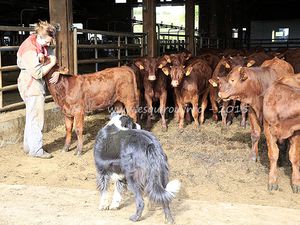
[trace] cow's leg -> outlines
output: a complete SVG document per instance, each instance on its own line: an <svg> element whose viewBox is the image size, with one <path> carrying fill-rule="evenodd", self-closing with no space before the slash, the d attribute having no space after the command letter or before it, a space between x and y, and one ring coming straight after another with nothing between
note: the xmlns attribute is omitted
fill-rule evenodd
<svg viewBox="0 0 300 225"><path fill-rule="evenodd" d="M137 110L139 110L137 105L133 102L126 102L128 103L124 104L128 115L132 118L134 122L137 122Z"/></svg>
<svg viewBox="0 0 300 225"><path fill-rule="evenodd" d="M247 104L245 103L240 103L240 108L242 116L241 125L243 128L246 128L246 118L247 108Z"/></svg>
<svg viewBox="0 0 300 225"><path fill-rule="evenodd" d="M134 178L128 178L126 179L128 183L128 187L133 193L135 198L136 204L136 213L130 217L130 220L135 222L139 220L140 220L144 207L144 201L142 197L142 191L140 185L136 183L133 179Z"/></svg>
<svg viewBox="0 0 300 225"><path fill-rule="evenodd" d="M216 98L217 100L216 89L212 87L210 87L210 91L209 95L211 104L212 106L213 116L213 120L217 122L218 120L218 108Z"/></svg>
<svg viewBox="0 0 300 225"><path fill-rule="evenodd" d="M170 207L169 208L169 203L165 203L164 205L163 203L163 206L165 217L166 222L170 224L174 224L174 220L171 214Z"/></svg>
<svg viewBox="0 0 300 225"><path fill-rule="evenodd" d="M110 176L106 174L98 173L97 178L97 185L100 192L99 210L105 210L109 209L109 204L107 192L108 190L108 186L110 178Z"/></svg>
<svg viewBox="0 0 300 225"><path fill-rule="evenodd" d="M148 108L147 115L147 120L146 127L147 129L151 129L152 125L151 118L152 120L153 114L152 99L149 95L145 94L145 98L147 105L147 110Z"/></svg>
<svg viewBox="0 0 300 225"><path fill-rule="evenodd" d="M122 194L125 188L125 182L121 180L116 180L115 183L115 188L112 201L110 207L109 205L109 209L110 209L114 210L119 208L120 206L120 204L122 200Z"/></svg>
<svg viewBox="0 0 300 225"><path fill-rule="evenodd" d="M254 161L259 161L258 150L258 143L260 138L261 132L261 128L257 117L252 109L250 109L249 114L249 118L251 129L252 151L251 149L250 158Z"/></svg>
<svg viewBox="0 0 300 225"><path fill-rule="evenodd" d="M205 111L207 107L208 101L207 96L208 98L209 90L208 88L203 95L202 97L201 110L200 120L200 124L203 124L204 123L205 115ZM198 113L198 109L197 107L197 111Z"/></svg>
<svg viewBox="0 0 300 225"><path fill-rule="evenodd" d="M268 186L268 190L270 191L274 190L278 190L278 180L277 163L279 155L279 149L277 145L277 139L271 134L269 125L268 125L266 121L264 121L264 131L267 143L268 149L268 156L270 164L270 168Z"/></svg>
<svg viewBox="0 0 300 225"><path fill-rule="evenodd" d="M227 117L227 121L226 125L231 125L233 122L233 120L235 116L234 112L236 103L236 100L233 100L229 102L232 104L229 104L228 108L227 106L227 113L228 113Z"/></svg>
<svg viewBox="0 0 300 225"><path fill-rule="evenodd" d="M229 103L229 101L223 101L222 107L221 109L222 125L223 126L225 127L226 126L227 116L227 110Z"/></svg>
<svg viewBox="0 0 300 225"><path fill-rule="evenodd" d="M184 105L179 103L178 101L177 103L178 109L179 125L179 129L181 130L183 129L184 121L184 116L185 112Z"/></svg>
<svg viewBox="0 0 300 225"><path fill-rule="evenodd" d="M300 161L300 153L299 149L300 141L300 133L295 134L297 135L292 136L289 140L290 140L290 143L289 158L292 165L292 189L294 193L300 193L300 175L299 171Z"/></svg>
<svg viewBox="0 0 300 225"><path fill-rule="evenodd" d="M198 109L199 111L198 100L198 95L196 95L192 100L192 114L194 121L194 128L198 128L199 126L199 114ZM187 113L189 113L188 111Z"/></svg>
<svg viewBox="0 0 300 225"><path fill-rule="evenodd" d="M75 115L75 129L77 136L78 141L77 146L77 148L74 154L74 155L78 155L78 156L82 154L83 144L83 133L84 113L81 112Z"/></svg>
<svg viewBox="0 0 300 225"><path fill-rule="evenodd" d="M65 116L65 121L66 135L65 144L62 150L62 152L67 152L69 149L71 143L72 129L73 129L74 117L69 117Z"/></svg>
<svg viewBox="0 0 300 225"><path fill-rule="evenodd" d="M166 131L167 130L167 126L165 116L166 109L167 99L167 92L164 92L160 97L160 111L162 122L162 127L163 131Z"/></svg>

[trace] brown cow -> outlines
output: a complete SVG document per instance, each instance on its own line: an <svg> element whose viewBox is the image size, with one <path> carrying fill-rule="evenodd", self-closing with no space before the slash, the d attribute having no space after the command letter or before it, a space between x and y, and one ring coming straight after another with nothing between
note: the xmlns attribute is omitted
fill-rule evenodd
<svg viewBox="0 0 300 225"><path fill-rule="evenodd" d="M167 130L167 126L165 116L166 107L167 99L167 78L161 70L161 68L167 64L167 60L163 57L159 58L149 57L143 57L135 60L135 65L140 69L142 76L144 92L144 97L146 101L148 111L147 116L147 129L150 129L152 125L151 123L151 119L153 116L153 102L159 100L160 104L160 111L162 122L162 127L165 132Z"/></svg>
<svg viewBox="0 0 300 225"><path fill-rule="evenodd" d="M219 78L219 97L225 100L231 99L240 101L249 105L250 106L250 110L248 115L251 127L251 134L252 144L251 159L258 160L258 142L260 138L262 122L262 113L263 101L264 95L268 87L270 87L272 83L281 77L286 74L292 75L293 70L292 66L285 61L277 58L267 61L260 67L254 67L250 68L244 67L236 67L230 72L226 78ZM287 70L284 72L282 71Z"/></svg>
<svg viewBox="0 0 300 225"><path fill-rule="evenodd" d="M213 73L212 78L210 81L212 85L210 87L210 99L212 106L213 114L213 118L216 122L218 119L218 115L217 117L218 110L217 101L218 97L217 96L218 88L217 81L219 77L226 77L228 74L234 67L239 66L243 66L245 62L244 57L240 56L235 56L233 57L228 57L226 58L224 57L220 60ZM234 114L233 109L229 114L229 118L227 118L230 102L228 101L223 101L221 111L222 120L222 124L223 126L227 125L231 125ZM245 104L241 104L242 117L241 126L245 127L246 125L246 117ZM231 108L235 108L234 107L237 101L233 100Z"/></svg>
<svg viewBox="0 0 300 225"><path fill-rule="evenodd" d="M60 76L59 81L55 84L48 83L52 74L57 67L51 70L45 78L48 88L55 102L60 108L65 116L66 134L66 140L62 151L68 151L71 143L71 136L74 120L75 119L75 128L78 140L77 149L74 154L80 155L82 153L83 143L83 126L85 113L91 112L97 110L104 110L118 102L123 103L127 111L128 115L136 122L136 109L138 102L137 84L133 70L126 66L123 67L109 68L95 73L79 75Z"/></svg>
<svg viewBox="0 0 300 225"><path fill-rule="evenodd" d="M264 52L256 52L246 57L245 62L246 60L246 65L247 67L258 66L262 65L264 61L271 59L271 56Z"/></svg>
<svg viewBox="0 0 300 225"><path fill-rule="evenodd" d="M202 96L201 110L200 123L203 124L204 120L204 112L207 106L207 98L209 91L208 85L208 81L211 77L212 71L208 64L200 59L192 64L185 67L182 65L175 65L171 67L164 67L163 70L166 75L170 74L172 79L171 84L174 88L174 91L176 99L176 104L178 108L179 124L179 128L182 129L183 128L184 120L185 108L190 102L192 105L192 115L194 119L195 127L199 127L198 114L198 104L199 96L203 95Z"/></svg>
<svg viewBox="0 0 300 225"><path fill-rule="evenodd" d="M300 175L299 171L300 161L300 102L299 103L300 95L300 74L284 77L275 82L266 92L263 103L264 131L268 147L268 155L270 163L270 168L268 186L269 190L278 190L278 180L277 163L279 155L279 150L277 143L284 139L289 139L290 144L289 155L292 166L292 189L294 193L300 193Z"/></svg>

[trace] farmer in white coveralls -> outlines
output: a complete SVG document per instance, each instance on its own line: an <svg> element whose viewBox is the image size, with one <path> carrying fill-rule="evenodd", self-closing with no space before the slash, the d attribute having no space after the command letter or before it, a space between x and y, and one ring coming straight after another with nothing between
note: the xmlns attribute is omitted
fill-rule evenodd
<svg viewBox="0 0 300 225"><path fill-rule="evenodd" d="M53 157L52 155L43 150L42 136L42 132L44 121L44 117L45 83L43 78L51 69L56 63L56 58L48 47L55 37L56 30L55 27L46 21L39 21L35 27L35 33L31 34L21 45L17 53L17 64L21 71L18 78L18 89L21 97L25 103L26 107L26 118L24 134L24 140L23 147L25 152L30 156L48 159ZM57 83L59 76L59 72L54 72L50 81L52 83ZM44 57L48 57L50 59L50 63L44 66Z"/></svg>

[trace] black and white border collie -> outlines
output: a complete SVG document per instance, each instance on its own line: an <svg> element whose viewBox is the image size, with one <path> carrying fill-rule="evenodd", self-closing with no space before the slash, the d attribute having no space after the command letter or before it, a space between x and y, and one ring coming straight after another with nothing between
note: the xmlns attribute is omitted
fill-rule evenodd
<svg viewBox="0 0 300 225"><path fill-rule="evenodd" d="M166 156L157 138L151 133L144 130L140 130L140 126L134 122L130 117L126 116L113 114L108 124L99 131L95 141L94 155L97 172L97 182L101 197L100 198L99 209L102 210L119 208L122 197L121 195L127 183L129 190L134 193L136 204L136 213L129 218L133 221L140 220L144 207L143 192L147 195L150 201L162 205L164 210L166 220L170 223L174 222L169 206L170 201L173 199L180 188L180 183L177 179L169 182L169 169ZM107 192L108 184L110 179L115 180L115 188L111 204L108 203Z"/></svg>

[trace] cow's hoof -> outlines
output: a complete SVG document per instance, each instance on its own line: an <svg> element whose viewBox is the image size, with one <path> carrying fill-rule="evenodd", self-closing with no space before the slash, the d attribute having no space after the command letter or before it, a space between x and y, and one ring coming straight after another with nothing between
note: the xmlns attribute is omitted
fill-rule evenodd
<svg viewBox="0 0 300 225"><path fill-rule="evenodd" d="M162 132L166 132L167 131L167 127L165 126L162 127Z"/></svg>
<svg viewBox="0 0 300 225"><path fill-rule="evenodd" d="M212 117L213 121L218 122L218 116L216 115L217 114L213 115L213 119Z"/></svg>
<svg viewBox="0 0 300 225"><path fill-rule="evenodd" d="M240 126L244 128L245 130L246 126L246 121L241 121Z"/></svg>
<svg viewBox="0 0 300 225"><path fill-rule="evenodd" d="M300 186L298 185L293 184L292 187L293 194L294 193L300 193Z"/></svg>
<svg viewBox="0 0 300 225"><path fill-rule="evenodd" d="M135 214L136 215L132 215L129 219L134 222L136 222L140 220L140 217L139 216Z"/></svg>
<svg viewBox="0 0 300 225"><path fill-rule="evenodd" d="M165 223L168 224L175 225L176 224L173 218L165 218Z"/></svg>
<svg viewBox="0 0 300 225"><path fill-rule="evenodd" d="M250 160L255 162L259 162L260 161L260 157L255 154L257 153L251 153L250 156Z"/></svg>
<svg viewBox="0 0 300 225"><path fill-rule="evenodd" d="M270 191L274 191L272 190L277 191L279 188L278 184L272 183L274 184L270 183L272 184L268 184L268 190Z"/></svg>
<svg viewBox="0 0 300 225"><path fill-rule="evenodd" d="M61 151L62 152L64 153L69 151L69 145L65 145Z"/></svg>
<svg viewBox="0 0 300 225"><path fill-rule="evenodd" d="M83 155L82 154L82 151L78 150L77 149L74 153L74 155L79 156Z"/></svg>
<svg viewBox="0 0 300 225"><path fill-rule="evenodd" d="M228 120L230 121L227 121L226 126L230 126L232 124L232 120Z"/></svg>

